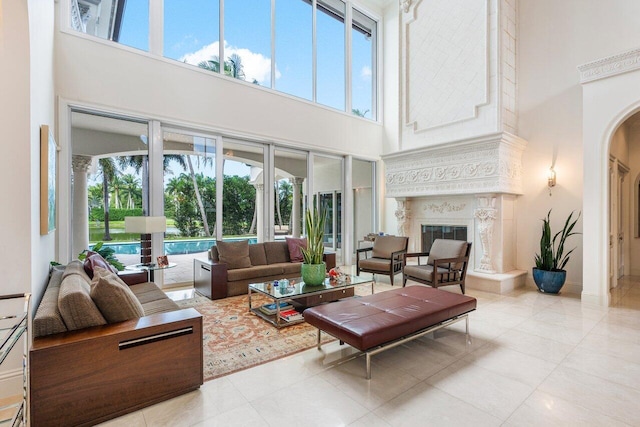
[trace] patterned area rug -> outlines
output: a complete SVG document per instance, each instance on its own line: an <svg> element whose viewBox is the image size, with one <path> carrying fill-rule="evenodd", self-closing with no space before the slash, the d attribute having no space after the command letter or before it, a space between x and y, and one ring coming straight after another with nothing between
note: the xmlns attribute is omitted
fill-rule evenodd
<svg viewBox="0 0 640 427"><path fill-rule="evenodd" d="M268 322L249 312L248 307L248 299L246 295L227 298L213 301L199 295L191 299L176 302L182 308L193 307L203 315L204 365L204 375L205 381L258 365L314 347L317 342L317 329L305 323L296 324L278 330ZM323 342L330 342L332 338L323 333ZM252 297L255 307L260 301ZM272 302L265 298L265 302Z"/></svg>

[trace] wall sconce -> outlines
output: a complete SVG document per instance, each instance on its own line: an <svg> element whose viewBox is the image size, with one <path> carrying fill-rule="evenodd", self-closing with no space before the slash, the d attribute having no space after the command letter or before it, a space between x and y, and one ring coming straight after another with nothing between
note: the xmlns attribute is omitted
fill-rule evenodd
<svg viewBox="0 0 640 427"><path fill-rule="evenodd" d="M548 172L548 182L549 194L551 197L551 190L556 184L556 173L553 167L551 167Z"/></svg>

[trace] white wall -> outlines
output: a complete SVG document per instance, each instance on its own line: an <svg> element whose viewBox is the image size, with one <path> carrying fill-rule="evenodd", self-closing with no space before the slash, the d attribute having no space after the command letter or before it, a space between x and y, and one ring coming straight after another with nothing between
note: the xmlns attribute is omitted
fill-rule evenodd
<svg viewBox="0 0 640 427"><path fill-rule="evenodd" d="M33 307L38 303L45 283L50 260L54 259L55 233L41 238L39 234L39 159L39 126L46 123L53 124L53 50L53 4L31 0L27 2L15 1L0 2L0 95L0 125L3 130L2 151L0 158L0 180L4 183L3 192L4 208L0 210L0 231L3 243L0 247L0 274L3 279L1 294L32 292L34 296ZM19 343L0 370L0 396L20 393L21 373L21 343ZM20 308L20 304L13 304L11 309ZM29 66L33 63L38 65L33 68Z"/></svg>
<svg viewBox="0 0 640 427"><path fill-rule="evenodd" d="M637 47L640 39L640 28L637 24L637 18L640 14L640 2L633 0L619 0L603 2L598 0L519 0L518 64L518 100L519 112L518 135L530 142L523 157L524 195L518 199L518 268L529 269L533 264L534 253L538 250L540 219L553 207L552 226L555 231L570 212L582 210L583 196L583 125L582 91L576 66ZM582 250L583 236L579 236L571 242L578 246L567 268L569 282L582 283ZM546 186L546 175L551 164L555 164L557 183L550 198ZM582 219L577 226L582 231Z"/></svg>

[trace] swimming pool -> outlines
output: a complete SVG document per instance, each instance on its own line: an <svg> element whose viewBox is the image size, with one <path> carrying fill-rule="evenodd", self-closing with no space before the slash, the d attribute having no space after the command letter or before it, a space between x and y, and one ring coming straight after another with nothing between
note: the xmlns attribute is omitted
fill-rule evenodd
<svg viewBox="0 0 640 427"><path fill-rule="evenodd" d="M196 239L192 240L164 241L164 255L186 254L206 252L208 250L215 244L216 239ZM140 254L140 242L126 242L128 243L119 242L111 243L105 242L102 246L114 248L115 254L130 255ZM257 243L257 238L251 238L247 239L239 238L233 239L225 239L225 241L231 241L248 240L250 244Z"/></svg>

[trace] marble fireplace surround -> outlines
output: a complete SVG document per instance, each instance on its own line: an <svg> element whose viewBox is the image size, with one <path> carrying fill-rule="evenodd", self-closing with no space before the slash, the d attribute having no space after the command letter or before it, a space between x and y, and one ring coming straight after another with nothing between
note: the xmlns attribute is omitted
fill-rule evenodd
<svg viewBox="0 0 640 427"><path fill-rule="evenodd" d="M501 132L427 147L399 152L383 156L385 166L386 198L395 198L397 205L395 214L398 222L397 234L409 236L409 251L420 252L421 225L455 225L466 226L468 239L473 245L467 280L467 287L498 293L504 293L524 285L526 271L516 270L516 224L515 209L518 197L522 192L522 172L521 159L526 143L523 139L505 132Z"/></svg>

